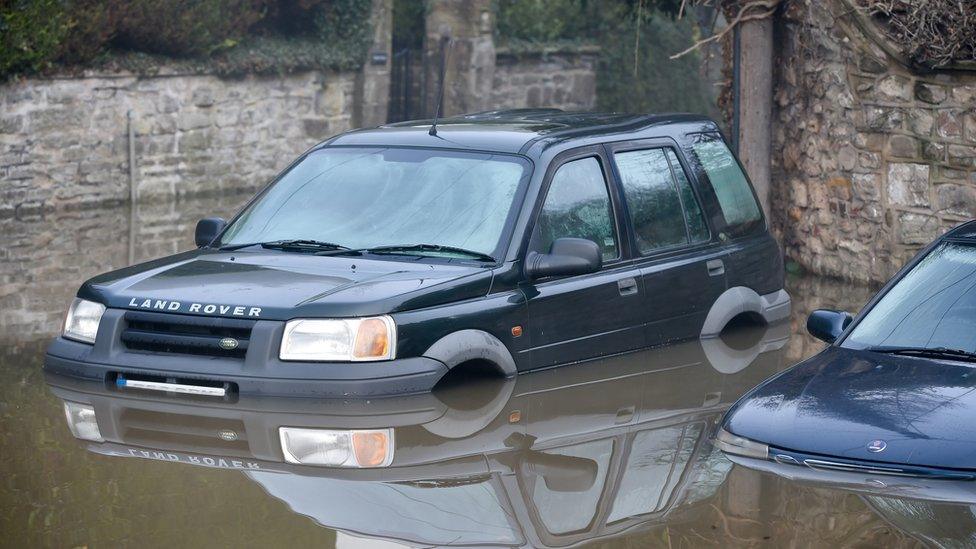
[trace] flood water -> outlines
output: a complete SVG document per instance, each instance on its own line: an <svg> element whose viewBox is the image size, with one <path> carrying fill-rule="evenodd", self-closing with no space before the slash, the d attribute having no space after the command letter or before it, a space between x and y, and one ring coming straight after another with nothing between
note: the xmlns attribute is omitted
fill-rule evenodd
<svg viewBox="0 0 976 549"><path fill-rule="evenodd" d="M791 322L642 352L500 380L467 380L430 394L360 401L250 398L229 402L134 394L44 376L41 369L45 342L57 329L68 300L85 277L127 264L131 239L137 260L190 248L193 222L205 214L229 215L244 195L140 207L133 227L126 207L0 220L8 244L0 254L0 543L9 547L203 546L378 547L458 545L474 546L739 547L764 546L911 547L920 545L967 546L976 543L976 516L969 505L893 497L882 489L865 491L830 482L795 481L736 465L711 446L709 439L724 412L745 390L823 348L802 331L807 312L823 306L858 311L874 289L794 275L787 282L795 303ZM341 470L282 463L278 434L278 427L392 429L394 457L388 468ZM77 441L68 430L62 400L93 404L104 443Z"/></svg>

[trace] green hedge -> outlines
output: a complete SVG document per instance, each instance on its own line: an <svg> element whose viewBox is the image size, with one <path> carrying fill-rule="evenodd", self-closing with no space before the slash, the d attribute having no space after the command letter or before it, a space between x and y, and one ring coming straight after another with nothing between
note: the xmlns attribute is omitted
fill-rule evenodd
<svg viewBox="0 0 976 549"><path fill-rule="evenodd" d="M670 56L694 44L695 30L690 17L679 20L658 12L653 12L638 25L637 19L621 17L604 33L605 38L601 42L601 55L598 66L597 93L598 107L604 110L624 112L688 112L720 117L716 99L717 90L702 76L700 55L696 52L671 60ZM635 74L635 45L637 50Z"/></svg>
<svg viewBox="0 0 976 549"><path fill-rule="evenodd" d="M74 67L109 67L145 71L173 61L202 68L211 67L218 73L279 72L310 68L346 68L363 64L371 38L369 0L0 0L0 76Z"/></svg>
<svg viewBox="0 0 976 549"><path fill-rule="evenodd" d="M56 55L69 27L60 0L0 0L0 76L11 72L37 70L47 66Z"/></svg>

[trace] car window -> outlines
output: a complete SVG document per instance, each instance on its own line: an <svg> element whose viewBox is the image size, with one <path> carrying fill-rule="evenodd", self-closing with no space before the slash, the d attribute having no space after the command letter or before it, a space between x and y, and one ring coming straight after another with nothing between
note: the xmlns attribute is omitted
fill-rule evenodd
<svg viewBox="0 0 976 549"><path fill-rule="evenodd" d="M606 480L608 470L613 451L613 441L608 438L540 452L544 456L565 456L576 459L560 467L553 467L548 471L527 472L523 480L529 484L528 491L535 507L548 532L555 535L567 534L587 528L595 517ZM586 478L592 473L592 478Z"/></svg>
<svg viewBox="0 0 976 549"><path fill-rule="evenodd" d="M692 148L714 191L727 225L726 231L732 236L748 233L762 224L761 211L746 177L732 153L718 135L710 134L701 134L693 136Z"/></svg>
<svg viewBox="0 0 976 549"><path fill-rule="evenodd" d="M694 452L694 447L701 431L701 424L694 424L639 432L634 437L631 449L622 479L606 522L611 523L631 517L664 510L684 473Z"/></svg>
<svg viewBox="0 0 976 549"><path fill-rule="evenodd" d="M547 196L531 239L530 249L542 253L548 252L553 241L558 238L568 237L583 238L594 241L600 246L604 260L618 258L618 248L612 208L603 171L599 161L594 156L568 162L558 168L552 179Z"/></svg>
<svg viewBox="0 0 976 549"><path fill-rule="evenodd" d="M942 347L976 352L976 286L976 246L947 242L937 246L916 265L868 311L841 346L852 348L861 348L881 346L904 347Z"/></svg>
<svg viewBox="0 0 976 549"><path fill-rule="evenodd" d="M676 153L671 149L665 149L666 154L677 182L689 230L689 234L692 242L697 243L709 240L710 236L700 204L693 190L689 179L678 159Z"/></svg>
<svg viewBox="0 0 976 549"><path fill-rule="evenodd" d="M682 169L673 151L661 148L621 152L615 156L636 237L638 250L643 254L659 249L688 243L690 231L686 227L686 216L695 229L693 241L699 242L708 238L701 212L687 179L682 170L683 189L679 185L673 165L677 166L678 172Z"/></svg>

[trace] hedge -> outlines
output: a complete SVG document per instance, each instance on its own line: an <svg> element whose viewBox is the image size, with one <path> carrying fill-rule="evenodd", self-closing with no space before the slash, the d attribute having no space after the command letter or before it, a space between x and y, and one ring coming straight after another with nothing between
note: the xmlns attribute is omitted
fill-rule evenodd
<svg viewBox="0 0 976 549"><path fill-rule="evenodd" d="M0 0L0 78L12 74L94 67L122 68L139 71L150 71L163 64L173 63L211 68L219 73L278 72L309 68L345 68L362 65L371 37L369 0Z"/></svg>

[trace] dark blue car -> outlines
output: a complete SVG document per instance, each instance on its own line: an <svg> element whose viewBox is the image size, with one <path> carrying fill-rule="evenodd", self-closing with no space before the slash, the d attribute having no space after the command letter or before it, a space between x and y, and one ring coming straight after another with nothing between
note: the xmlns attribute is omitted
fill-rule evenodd
<svg viewBox="0 0 976 549"><path fill-rule="evenodd" d="M742 397L727 414L716 439L718 446L737 460L771 470L761 464L772 462L785 466L772 468L789 473L789 465L806 469L852 472L854 476L879 475L966 480L976 479L976 221L958 226L926 247L869 302L856 319L846 312L819 310L812 312L806 325L811 334L831 344L821 353L772 378Z"/></svg>

